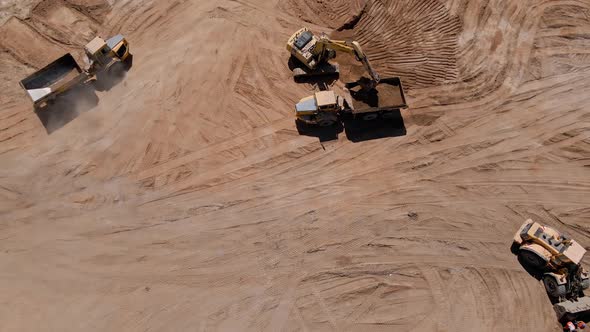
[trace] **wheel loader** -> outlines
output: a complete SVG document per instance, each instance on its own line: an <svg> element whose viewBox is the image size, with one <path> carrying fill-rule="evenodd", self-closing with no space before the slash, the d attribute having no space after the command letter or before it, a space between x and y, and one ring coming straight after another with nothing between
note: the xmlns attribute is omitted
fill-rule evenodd
<svg viewBox="0 0 590 332"><path fill-rule="evenodd" d="M519 261L542 279L546 290L553 304L559 320L570 320L582 315L590 314L590 297L585 297L584 290L590 288L590 276L588 272L580 263L587 250L577 242L566 235L550 227L541 225L528 219L521 226L514 236L511 251L518 256Z"/></svg>
<svg viewBox="0 0 590 332"><path fill-rule="evenodd" d="M80 84L85 84L93 82L99 87L105 87L113 77L119 76L130 66L131 56L127 40L120 34L105 40L97 36L84 47L87 65L83 70L70 53L66 54L53 62L22 80L20 84L32 101L36 111L43 109L60 95Z"/></svg>

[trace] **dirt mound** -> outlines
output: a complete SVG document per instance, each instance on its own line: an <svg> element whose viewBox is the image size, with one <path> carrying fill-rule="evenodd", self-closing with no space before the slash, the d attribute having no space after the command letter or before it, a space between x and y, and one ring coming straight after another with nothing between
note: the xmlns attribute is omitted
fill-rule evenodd
<svg viewBox="0 0 590 332"><path fill-rule="evenodd" d="M348 23L366 7L367 0L336 0L332 1L328 0L306 0L302 1L294 0L280 1L280 8L291 15L296 16L305 22L323 26L334 29L338 28Z"/></svg>
<svg viewBox="0 0 590 332"><path fill-rule="evenodd" d="M38 0L4 0L0 5L0 26L4 24L7 20L14 16L23 19L29 16L31 8L40 1Z"/></svg>
<svg viewBox="0 0 590 332"><path fill-rule="evenodd" d="M423 1L419 0L402 2L393 0L387 1L370 1L359 16L341 29L332 34L334 38L344 38L356 40L365 48L373 65L383 77L392 76L400 76L408 89L433 86L456 81L458 77L458 71L456 60L458 49L458 36L461 31L461 22L459 18L451 14L443 4L436 0ZM344 79L351 79L362 74L363 68L359 65L355 65L352 73L344 73ZM343 60L341 56L337 61L353 63L349 60Z"/></svg>

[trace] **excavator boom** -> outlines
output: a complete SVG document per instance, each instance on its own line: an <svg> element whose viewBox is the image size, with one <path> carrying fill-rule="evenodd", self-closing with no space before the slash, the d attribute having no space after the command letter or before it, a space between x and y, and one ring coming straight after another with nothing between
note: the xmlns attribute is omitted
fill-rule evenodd
<svg viewBox="0 0 590 332"><path fill-rule="evenodd" d="M328 49L332 49L335 51L343 52L354 55L357 61L360 61L363 65L365 70L368 72L375 84L379 83L380 79L379 75L373 68L366 54L363 50L359 43L355 41L349 41L331 40L327 35L323 34L319 38L317 47L319 47L319 61L326 61L327 54L329 54Z"/></svg>

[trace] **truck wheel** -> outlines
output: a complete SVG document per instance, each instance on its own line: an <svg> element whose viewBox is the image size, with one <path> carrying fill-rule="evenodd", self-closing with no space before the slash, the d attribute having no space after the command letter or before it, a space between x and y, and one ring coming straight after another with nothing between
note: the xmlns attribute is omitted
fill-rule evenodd
<svg viewBox="0 0 590 332"><path fill-rule="evenodd" d="M364 115L363 114L362 119L365 121L370 121L374 120L378 118L378 114L376 113L369 113Z"/></svg>
<svg viewBox="0 0 590 332"><path fill-rule="evenodd" d="M565 284L561 285L559 285L553 276L549 275L544 275L543 280L547 293L551 296L555 298L560 298L565 297L566 293L566 286Z"/></svg>
<svg viewBox="0 0 590 332"><path fill-rule="evenodd" d="M535 253L529 250L521 249L518 254L518 257L520 261L529 266L538 270L542 270L546 265L547 264L545 260L541 257Z"/></svg>

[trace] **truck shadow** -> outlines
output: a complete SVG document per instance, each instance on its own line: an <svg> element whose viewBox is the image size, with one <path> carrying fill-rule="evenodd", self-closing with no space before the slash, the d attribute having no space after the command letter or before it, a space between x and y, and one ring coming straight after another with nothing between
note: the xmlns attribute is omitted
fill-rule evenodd
<svg viewBox="0 0 590 332"><path fill-rule="evenodd" d="M332 126L324 127L308 125L300 121L295 120L296 126L299 134L305 136L313 137L317 137L320 142L324 142L338 139L338 135L343 132L344 129L341 123L338 123Z"/></svg>
<svg viewBox="0 0 590 332"><path fill-rule="evenodd" d="M98 91L108 91L123 81L126 76L128 71L132 68L133 64L133 55L129 54L125 61L116 63L107 71L97 73L97 79L94 83L94 88Z"/></svg>
<svg viewBox="0 0 590 332"><path fill-rule="evenodd" d="M359 119L350 118L344 119L342 123L336 123L335 125L327 127L321 127L313 125L308 125L300 121L295 121L298 132L301 135L318 138L320 142L324 142L338 139L338 135L344 131L348 140L355 143L391 137L405 136L407 133L403 118L400 111L398 110L394 112L392 117L387 119L378 119L370 121L366 121Z"/></svg>
<svg viewBox="0 0 590 332"><path fill-rule="evenodd" d="M76 118L81 114L89 111L98 105L99 99L92 86L79 86L61 95L52 102L41 108L36 108L35 112L48 134L50 134L61 128Z"/></svg>
<svg viewBox="0 0 590 332"><path fill-rule="evenodd" d="M378 119L370 121L365 121L352 118L344 119L344 126L347 139L355 143L359 142L379 139L393 137L405 136L407 132L403 118L400 111L396 109L393 113L391 117L387 119Z"/></svg>

